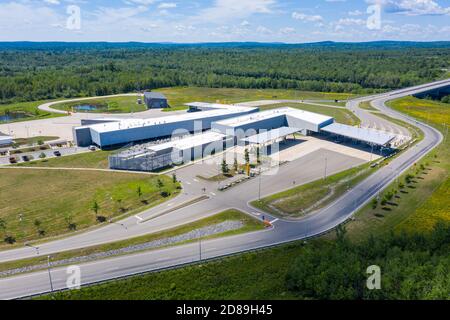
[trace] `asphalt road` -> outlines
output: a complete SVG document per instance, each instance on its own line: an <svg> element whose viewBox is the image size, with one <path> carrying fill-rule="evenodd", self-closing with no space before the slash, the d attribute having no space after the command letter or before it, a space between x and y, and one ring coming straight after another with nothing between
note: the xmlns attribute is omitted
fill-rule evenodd
<svg viewBox="0 0 450 320"><path fill-rule="evenodd" d="M412 88L400 90L390 93L348 101L348 108L352 110L364 121L372 121L368 112L357 107L359 101L372 101L373 105L385 114L411 123L421 128L425 134L425 139L405 152L330 205L313 215L298 221L275 220L273 229L260 232L245 234L202 242L202 259L209 259L306 238L326 232L350 218L353 213L386 187L400 174L438 145L442 140L442 135L436 130L385 107L386 101L427 90L434 87L450 85L450 79ZM86 284L184 264L200 260L199 244L193 243L185 245L92 262L80 265L81 271L82 283ZM166 216L176 220L188 212L194 213L205 210L212 214L233 207L252 213L257 211L247 203L257 198L259 179L254 179L240 187L234 188L227 192L210 196L214 201L205 201ZM45 271L11 277L0 280L0 299L11 299L50 291L49 274ZM263 196L283 188L292 178L286 181L288 175L294 171L299 172L298 168L281 167L277 175L261 177L262 185L268 186L262 191ZM51 270L54 290L66 288L66 267ZM0 252L0 261L13 260L30 255L30 248ZM75 236L49 245L57 246L52 250L65 250L69 244L74 245ZM119 226L108 226L100 232L87 233L78 236L98 234L99 238L103 234L118 235L114 230L121 230ZM193 184L186 188L186 193L177 200L181 202L197 192ZM138 225L129 218L126 222ZM309 160L302 158L304 162Z"/></svg>

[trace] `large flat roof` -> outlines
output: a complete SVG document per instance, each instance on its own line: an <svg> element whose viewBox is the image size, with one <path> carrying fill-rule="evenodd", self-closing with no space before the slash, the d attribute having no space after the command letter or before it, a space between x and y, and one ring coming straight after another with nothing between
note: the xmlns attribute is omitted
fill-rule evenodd
<svg viewBox="0 0 450 320"><path fill-rule="evenodd" d="M235 107L231 109L227 108L201 112L186 113L179 115L170 116L147 119L124 119L120 121L96 124L90 125L89 127L96 131L101 133L122 130L131 129L150 126L188 121L202 120L202 119L225 115L231 115L240 113L244 112L248 112L257 108Z"/></svg>
<svg viewBox="0 0 450 320"><path fill-rule="evenodd" d="M217 132L212 131L208 131L203 133L192 135L179 139L175 139L169 142L151 146L147 148L152 151L156 151L165 150L171 148L182 150L184 150L195 147L200 146L222 140L226 137L225 135Z"/></svg>
<svg viewBox="0 0 450 320"><path fill-rule="evenodd" d="M291 116L305 121L311 123L319 125L334 118L324 115L288 107L285 107L251 114L223 120L217 122L218 124L232 127L236 127L256 122L281 116Z"/></svg>
<svg viewBox="0 0 450 320"><path fill-rule="evenodd" d="M321 129L323 131L347 137L373 144L382 146L386 145L396 138L395 134L390 134L385 132L373 129L355 127L337 123L334 123Z"/></svg>
<svg viewBox="0 0 450 320"><path fill-rule="evenodd" d="M268 131L263 132L259 134L255 135L242 139L242 141L248 142L252 144L262 144L273 141L277 139L282 138L294 133L301 131L303 129L295 128L285 127L282 127Z"/></svg>

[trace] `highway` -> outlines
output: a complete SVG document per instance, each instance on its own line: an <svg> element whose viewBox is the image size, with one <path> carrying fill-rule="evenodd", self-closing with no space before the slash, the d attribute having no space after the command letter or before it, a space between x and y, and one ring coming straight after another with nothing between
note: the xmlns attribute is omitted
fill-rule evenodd
<svg viewBox="0 0 450 320"><path fill-rule="evenodd" d="M422 129L425 135L424 140L406 151L327 207L312 215L300 220L290 221L281 219L274 222L274 228L259 232L206 241L202 241L202 259L209 259L307 238L329 231L351 217L353 213L386 187L403 172L438 145L442 140L442 135L436 130L388 108L385 103L390 100L438 87L450 85L450 79L429 84L349 101L347 107L366 123L374 120L369 112L358 107L360 101L371 101L372 105L385 114L413 124ZM83 285L149 271L172 267L198 261L200 257L199 246L196 242L185 245L96 261L80 265ZM164 219L157 219L148 221L156 228L163 228L176 223L180 224L198 219L199 215L214 214L228 208L235 208L251 213L257 211L248 204L258 197L258 179L254 179L242 185L214 196L210 199L166 215ZM125 224L133 227L132 235L119 226L113 225L50 243L41 246L41 254L52 253L104 242L144 234L150 225L138 224L133 217L124 220ZM12 299L50 291L49 274L45 271L0 279L0 299ZM296 168L288 166L281 166L276 176L263 176L261 180L263 196L287 188L290 182L290 175ZM0 252L0 262L9 261L33 256L33 251L28 248ZM66 267L51 270L54 290L66 288ZM185 193L173 202L181 203L195 196L198 192L193 186L185 185ZM337 158L332 166L337 172L341 161ZM182 180L192 178L177 172ZM313 161L313 153L310 158L300 159L302 161ZM152 216L157 211L150 211L144 215ZM309 173L304 173L306 181ZM270 215L266 215L269 219L273 219Z"/></svg>

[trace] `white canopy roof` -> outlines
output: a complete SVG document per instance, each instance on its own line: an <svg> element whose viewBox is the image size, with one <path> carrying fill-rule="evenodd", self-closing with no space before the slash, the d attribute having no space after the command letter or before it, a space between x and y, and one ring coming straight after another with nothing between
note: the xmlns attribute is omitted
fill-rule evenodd
<svg viewBox="0 0 450 320"><path fill-rule="evenodd" d="M397 136L385 132L373 129L355 127L337 123L334 123L321 129L323 131L351 138L373 144L382 146L386 145L392 141Z"/></svg>
<svg viewBox="0 0 450 320"><path fill-rule="evenodd" d="M283 127L279 127L281 128L271 130L269 131L262 132L259 134L255 135L242 139L242 141L248 142L252 144L262 144L273 141L279 138L282 138L294 133L301 131L302 130L297 128Z"/></svg>

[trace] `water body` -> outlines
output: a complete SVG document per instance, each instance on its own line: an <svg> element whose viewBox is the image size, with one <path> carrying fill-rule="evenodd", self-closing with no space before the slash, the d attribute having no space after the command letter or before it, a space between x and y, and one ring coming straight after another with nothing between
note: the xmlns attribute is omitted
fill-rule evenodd
<svg viewBox="0 0 450 320"><path fill-rule="evenodd" d="M23 113L17 113L11 112L6 114L0 115L0 122L8 122L13 121L19 119L27 118L28 116L27 114Z"/></svg>
<svg viewBox="0 0 450 320"><path fill-rule="evenodd" d="M80 106L76 106L73 108L77 111L97 111L99 108L97 106L91 105L78 105Z"/></svg>

